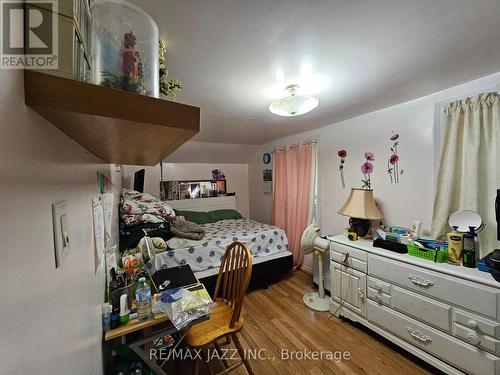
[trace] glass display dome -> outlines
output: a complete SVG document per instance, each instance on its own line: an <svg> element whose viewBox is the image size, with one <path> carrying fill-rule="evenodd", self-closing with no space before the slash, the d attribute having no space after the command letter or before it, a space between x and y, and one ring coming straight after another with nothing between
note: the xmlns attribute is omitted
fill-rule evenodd
<svg viewBox="0 0 500 375"><path fill-rule="evenodd" d="M93 39L93 83L105 86L155 97L159 97L159 34L157 25L151 17L141 9L134 5L122 0L95 0L92 6Z"/></svg>

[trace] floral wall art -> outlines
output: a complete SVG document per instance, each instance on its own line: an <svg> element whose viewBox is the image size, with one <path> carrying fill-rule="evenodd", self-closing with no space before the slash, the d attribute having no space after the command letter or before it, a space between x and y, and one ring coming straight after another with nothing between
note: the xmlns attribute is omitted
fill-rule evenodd
<svg viewBox="0 0 500 375"><path fill-rule="evenodd" d="M400 177L403 173L403 169L401 169L400 164L399 144L400 140L400 133L393 133L390 138L391 144L390 149L390 153L387 160L387 169L386 171L389 176L391 183L398 184L400 183ZM374 167L375 157L373 152L369 151L364 153L364 160L360 168L363 175L362 181L362 188L367 189L372 189L372 181L371 176L374 171ZM345 173L346 161L348 153L347 153L346 149L341 149L336 152L339 158L338 168L341 186L342 188L346 188ZM347 177L349 177L349 170L347 170ZM379 173L383 173L382 169Z"/></svg>
<svg viewBox="0 0 500 375"><path fill-rule="evenodd" d="M399 162L398 145L399 147L399 134L397 133L390 137L390 139L393 143L390 148L391 154L388 160L387 165L387 172L390 178L391 183L399 183L399 178L402 173L403 175L403 171L404 170L400 169Z"/></svg>
<svg viewBox="0 0 500 375"><path fill-rule="evenodd" d="M371 189L371 173L373 172L374 168L372 161L375 161L374 153L370 152L365 152L364 157L365 155L365 161L361 166L361 170L363 174L364 178L361 181L363 184L362 188L367 189Z"/></svg>
<svg viewBox="0 0 500 375"><path fill-rule="evenodd" d="M345 158L346 160L347 155L347 151L343 149L338 151L338 155L340 158L339 171L341 182L341 184L342 188L345 188L344 168Z"/></svg>

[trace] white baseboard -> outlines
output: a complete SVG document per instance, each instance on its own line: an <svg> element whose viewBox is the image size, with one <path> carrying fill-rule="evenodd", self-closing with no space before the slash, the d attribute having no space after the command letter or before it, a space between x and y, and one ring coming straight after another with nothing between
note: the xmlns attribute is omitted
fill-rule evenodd
<svg viewBox="0 0 500 375"><path fill-rule="evenodd" d="M306 265L302 265L300 269L305 273L310 274L308 275L313 275L313 269Z"/></svg>

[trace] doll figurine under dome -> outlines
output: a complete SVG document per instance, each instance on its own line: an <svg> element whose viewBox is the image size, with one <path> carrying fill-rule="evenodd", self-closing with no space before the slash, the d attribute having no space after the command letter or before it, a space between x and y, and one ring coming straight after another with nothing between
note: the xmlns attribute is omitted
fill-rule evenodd
<svg viewBox="0 0 500 375"><path fill-rule="evenodd" d="M113 74L112 72L105 70L102 71L103 78L102 85L133 92L140 94L146 94L144 78L144 67L141 58L140 52L136 50L137 38L131 31L124 34L123 45L123 49L121 53L122 60L121 69L121 74Z"/></svg>
<svg viewBox="0 0 500 375"><path fill-rule="evenodd" d="M131 30L129 33L125 33L123 43L124 49L122 55L122 68L123 76L127 81L128 84L126 90L129 91L134 91L143 94L145 94L143 79L143 69L141 59L140 52L136 50L137 38Z"/></svg>
<svg viewBox="0 0 500 375"><path fill-rule="evenodd" d="M136 60L136 49L137 39L132 31L124 34L124 40L123 44L124 48L122 55L123 59L122 68L123 75L128 78L135 78L139 76L138 72L138 68Z"/></svg>

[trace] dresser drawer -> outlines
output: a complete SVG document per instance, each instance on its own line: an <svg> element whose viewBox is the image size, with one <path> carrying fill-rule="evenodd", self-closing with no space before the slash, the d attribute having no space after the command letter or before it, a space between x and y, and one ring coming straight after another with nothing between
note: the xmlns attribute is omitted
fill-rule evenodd
<svg viewBox="0 0 500 375"><path fill-rule="evenodd" d="M368 287L368 298L380 304L386 305L387 306L391 306L391 297L390 295L374 289L370 287Z"/></svg>
<svg viewBox="0 0 500 375"><path fill-rule="evenodd" d="M391 306L391 286L390 284L372 277L368 276L367 279L367 284L368 290L367 288L368 298L369 298L380 304L383 304L387 306Z"/></svg>
<svg viewBox="0 0 500 375"><path fill-rule="evenodd" d="M478 375L491 375L500 373L500 359L488 353L484 352L449 335L427 326L415 320L388 308L369 300L367 308L367 315L368 321L385 329L408 342L466 372Z"/></svg>
<svg viewBox="0 0 500 375"><path fill-rule="evenodd" d="M369 274L417 292L418 294L422 294L437 298L441 300L479 313L490 317L496 319L498 315L500 296L500 290L495 288L462 280L458 278L442 274L404 263L370 254L369 259Z"/></svg>
<svg viewBox="0 0 500 375"><path fill-rule="evenodd" d="M429 324L448 332L450 332L451 306L445 304L393 285L368 275L367 281L369 298L379 303L386 305Z"/></svg>
<svg viewBox="0 0 500 375"><path fill-rule="evenodd" d="M367 286L379 292L390 295L391 293L391 284L382 281L368 275L367 280Z"/></svg>
<svg viewBox="0 0 500 375"><path fill-rule="evenodd" d="M337 262L348 266L365 273L367 272L367 255L366 251L357 249L352 247L332 242L331 241L330 246L330 259Z"/></svg>
<svg viewBox="0 0 500 375"><path fill-rule="evenodd" d="M448 332L450 331L450 325L451 307L445 304L417 294L403 289L399 287L393 286L392 288L391 301L391 306L397 310L424 322Z"/></svg>
<svg viewBox="0 0 500 375"><path fill-rule="evenodd" d="M496 354L500 354L500 323L466 312L455 309L454 316L453 334L473 345L484 349Z"/></svg>

